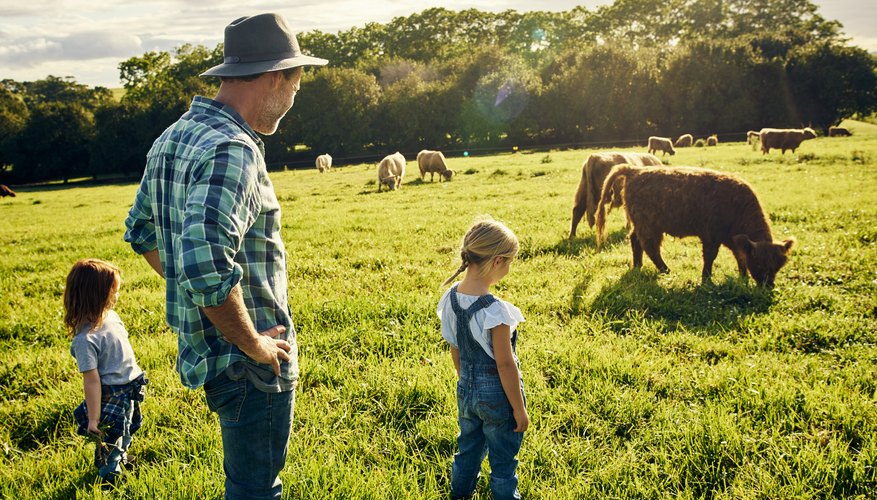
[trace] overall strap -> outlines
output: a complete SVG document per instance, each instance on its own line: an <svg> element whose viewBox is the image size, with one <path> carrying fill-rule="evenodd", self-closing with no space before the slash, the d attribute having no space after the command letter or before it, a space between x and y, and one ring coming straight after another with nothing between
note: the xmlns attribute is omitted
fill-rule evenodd
<svg viewBox="0 0 877 500"><path fill-rule="evenodd" d="M457 293L457 286L455 285L450 292L451 305L456 317L456 337L458 348L460 352L461 361L481 363L492 361L475 339L470 329L470 321L474 314L498 300L490 294L481 296L470 306L464 310L460 305L456 295Z"/></svg>

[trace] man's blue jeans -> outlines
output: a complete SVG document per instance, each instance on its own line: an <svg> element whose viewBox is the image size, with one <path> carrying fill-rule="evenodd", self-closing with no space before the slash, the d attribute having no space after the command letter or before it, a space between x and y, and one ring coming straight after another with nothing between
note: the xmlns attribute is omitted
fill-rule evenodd
<svg viewBox="0 0 877 500"><path fill-rule="evenodd" d="M258 391L248 379L231 380L224 372L204 385L207 403L210 409L219 416L221 428L224 458L225 484L225 499L281 499L282 483L278 475L285 465L294 409L295 391L269 393Z"/></svg>
<svg viewBox="0 0 877 500"><path fill-rule="evenodd" d="M458 418L460 429L458 440L459 452L455 455L452 470L451 497L466 497L473 494L480 474L481 464L487 454L490 466L490 488L495 500L520 499L516 469L518 462L516 456L520 449L524 434L513 431L516 426L512 408L504 392L498 375L475 371L475 377L470 378L462 371L457 386Z"/></svg>

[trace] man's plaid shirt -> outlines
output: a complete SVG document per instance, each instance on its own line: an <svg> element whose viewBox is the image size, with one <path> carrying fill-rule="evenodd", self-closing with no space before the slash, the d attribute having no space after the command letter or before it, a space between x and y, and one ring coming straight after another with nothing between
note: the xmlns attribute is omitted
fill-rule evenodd
<svg viewBox="0 0 877 500"><path fill-rule="evenodd" d="M178 334L179 353L176 365L183 384L191 388L199 387L237 361L249 360L237 347L226 341L200 309L223 304L234 285L240 282L245 303L258 332L280 324L285 325L288 331L280 337L292 344L291 361L281 364L281 377L292 382L298 379L297 345L288 303L286 257L280 234L281 220L280 207L266 169L263 142L235 110L218 102L198 96L185 114L156 140L148 153L145 172L126 221L125 239L139 255L157 248L166 279L167 321Z"/></svg>

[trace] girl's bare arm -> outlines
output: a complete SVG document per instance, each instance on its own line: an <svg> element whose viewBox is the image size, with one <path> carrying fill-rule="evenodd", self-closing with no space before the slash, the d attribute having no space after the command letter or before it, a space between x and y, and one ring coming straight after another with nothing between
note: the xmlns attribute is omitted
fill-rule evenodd
<svg viewBox="0 0 877 500"><path fill-rule="evenodd" d="M514 358L511 343L511 334L509 325L502 325L495 326L491 331L494 353L496 363L503 389L513 409L516 425L515 432L525 432L529 425L529 417L525 405L520 383L521 376Z"/></svg>
<svg viewBox="0 0 877 500"><path fill-rule="evenodd" d="M452 357L457 375L458 379L460 375L460 354L458 348L452 346L451 351Z"/></svg>
<svg viewBox="0 0 877 500"><path fill-rule="evenodd" d="M88 432L97 434L101 433L98 426L100 421L101 413L101 403L102 391L100 377L97 369L94 369L82 372L84 384L85 399L88 416Z"/></svg>

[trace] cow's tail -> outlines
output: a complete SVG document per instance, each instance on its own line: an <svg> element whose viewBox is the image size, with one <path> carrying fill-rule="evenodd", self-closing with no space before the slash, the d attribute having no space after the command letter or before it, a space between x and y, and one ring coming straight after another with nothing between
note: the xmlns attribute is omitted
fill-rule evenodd
<svg viewBox="0 0 877 500"><path fill-rule="evenodd" d="M613 187L616 182L625 180L628 176L637 173L637 168L626 164L619 164L612 168L604 181L601 192L601 196L596 209L596 242L598 250L605 239L605 224L606 214L605 205L612 203L613 193Z"/></svg>

